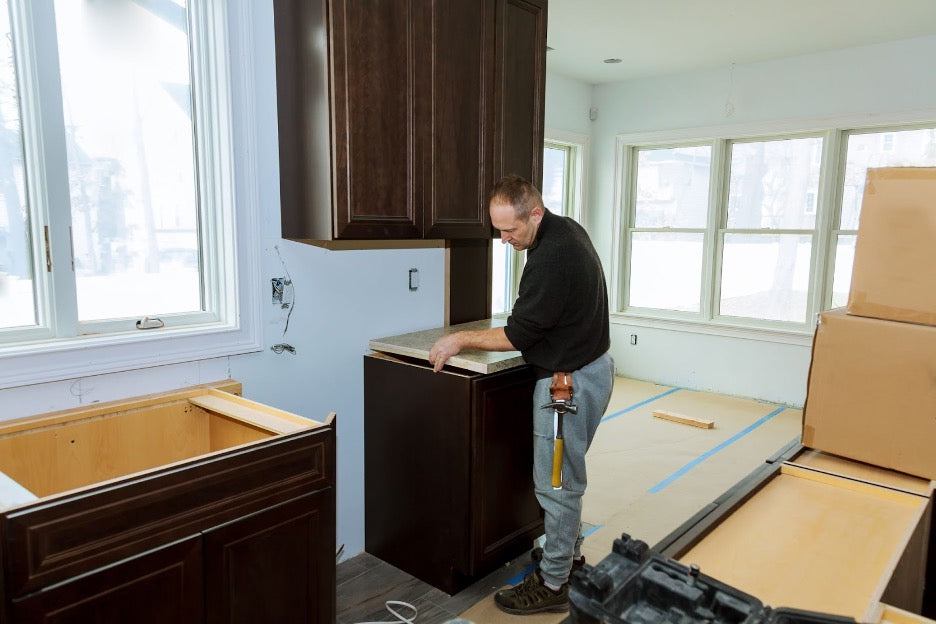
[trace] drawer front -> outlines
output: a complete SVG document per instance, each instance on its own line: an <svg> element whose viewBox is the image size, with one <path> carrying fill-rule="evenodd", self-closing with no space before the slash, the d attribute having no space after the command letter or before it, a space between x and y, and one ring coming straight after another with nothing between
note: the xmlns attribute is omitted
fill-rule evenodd
<svg viewBox="0 0 936 624"><path fill-rule="evenodd" d="M126 478L10 511L0 518L6 596L17 597L59 581L141 553L286 500L334 484L334 427L323 427L286 436Z"/></svg>

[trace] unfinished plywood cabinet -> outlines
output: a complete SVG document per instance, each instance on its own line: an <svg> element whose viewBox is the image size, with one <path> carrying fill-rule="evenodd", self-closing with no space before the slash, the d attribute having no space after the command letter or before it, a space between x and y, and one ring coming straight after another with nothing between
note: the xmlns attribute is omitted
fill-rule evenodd
<svg viewBox="0 0 936 624"><path fill-rule="evenodd" d="M720 497L655 547L657 551L687 564L698 564L704 573L752 595L773 607L788 607L850 617L860 622L882 622L884 610L926 613L924 598L934 482L804 448L786 461L769 463Z"/></svg>
<svg viewBox="0 0 936 624"><path fill-rule="evenodd" d="M0 423L0 555L2 559L0 624L115 622L153 623L290 622L333 622L335 610L335 419L316 422L241 398L237 382L225 383Z"/></svg>

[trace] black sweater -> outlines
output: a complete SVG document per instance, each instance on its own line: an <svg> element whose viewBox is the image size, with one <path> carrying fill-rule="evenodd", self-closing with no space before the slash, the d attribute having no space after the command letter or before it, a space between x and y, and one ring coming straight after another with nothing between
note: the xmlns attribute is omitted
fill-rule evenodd
<svg viewBox="0 0 936 624"><path fill-rule="evenodd" d="M521 352L526 362L540 369L541 377L556 371L573 371L589 363L605 353L610 348L608 296L601 263L585 230L573 219L552 214L547 209L538 229L534 243L529 248L519 287L519 296L507 321L505 332L512 345Z"/></svg>

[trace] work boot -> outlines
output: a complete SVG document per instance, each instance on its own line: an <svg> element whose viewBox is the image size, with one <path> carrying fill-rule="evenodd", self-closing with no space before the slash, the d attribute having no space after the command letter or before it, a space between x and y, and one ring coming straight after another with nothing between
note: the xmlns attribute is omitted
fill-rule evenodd
<svg viewBox="0 0 936 624"><path fill-rule="evenodd" d="M518 615L522 615L543 612L567 612L569 608L568 596L569 590L569 583L563 584L559 590L553 590L545 586L538 568L526 576L521 583L511 588L501 590L495 593L494 600L497 606L505 612Z"/></svg>
<svg viewBox="0 0 936 624"><path fill-rule="evenodd" d="M530 558L531 556L531 561L538 564L543 559L543 549L540 547L536 547L531 551ZM586 562L584 556L580 556L579 558L573 558L570 573L570 578L572 573L584 566Z"/></svg>

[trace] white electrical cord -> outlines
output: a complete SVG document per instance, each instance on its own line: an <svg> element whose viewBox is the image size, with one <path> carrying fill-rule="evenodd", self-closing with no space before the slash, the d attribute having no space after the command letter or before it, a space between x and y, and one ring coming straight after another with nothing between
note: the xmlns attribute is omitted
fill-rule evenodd
<svg viewBox="0 0 936 624"><path fill-rule="evenodd" d="M356 624L414 624L418 612L415 606L406 602L394 600L388 600L385 604L386 609L398 619L389 621L369 622L361 622ZM408 618L402 615L392 608L393 606L404 607L412 610L412 615Z"/></svg>

